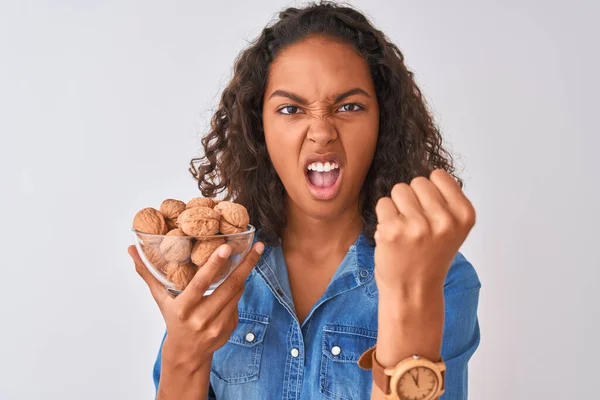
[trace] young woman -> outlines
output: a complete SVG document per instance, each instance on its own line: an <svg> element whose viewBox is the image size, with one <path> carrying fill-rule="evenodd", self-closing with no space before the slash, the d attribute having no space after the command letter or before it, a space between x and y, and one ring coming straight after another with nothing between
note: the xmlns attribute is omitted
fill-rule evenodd
<svg viewBox="0 0 600 400"><path fill-rule="evenodd" d="M454 174L451 156L442 148L442 139L399 49L356 10L327 2L281 11L278 22L264 29L258 39L236 59L233 78L223 93L210 130L203 142L205 157L192 160L192 172L204 197L213 197L226 189L226 198L245 205L257 230L254 246L239 268L211 296L201 296L232 249L223 244L180 296L174 298L147 272L133 246L128 250L165 318L167 331L153 371L159 399L384 399L418 399L438 398L467 399L467 363L480 343L477 309L480 284L474 268L458 250L475 222L475 210L462 192L462 183ZM382 376L380 366L394 369L398 383ZM424 367L415 366L416 361L430 362Z"/></svg>

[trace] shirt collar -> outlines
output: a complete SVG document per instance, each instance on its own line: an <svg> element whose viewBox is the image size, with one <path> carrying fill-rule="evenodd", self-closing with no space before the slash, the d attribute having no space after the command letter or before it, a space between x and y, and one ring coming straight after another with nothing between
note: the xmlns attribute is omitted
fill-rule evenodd
<svg viewBox="0 0 600 400"><path fill-rule="evenodd" d="M339 266L331 280L321 300L324 301L339 294L370 282L373 278L374 264L374 247L370 246L363 231L349 248L348 252ZM293 304L288 274L280 244L275 246L266 246L262 256L256 267L257 271L263 278L273 293L286 308L293 312Z"/></svg>

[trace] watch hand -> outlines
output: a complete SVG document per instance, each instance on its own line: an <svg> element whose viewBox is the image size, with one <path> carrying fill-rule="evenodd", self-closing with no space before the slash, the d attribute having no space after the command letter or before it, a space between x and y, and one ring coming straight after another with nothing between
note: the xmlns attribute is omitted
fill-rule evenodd
<svg viewBox="0 0 600 400"><path fill-rule="evenodd" d="M419 370L417 367L417 373L416 382L416 386L419 387L418 380L419 382Z"/></svg>
<svg viewBox="0 0 600 400"><path fill-rule="evenodd" d="M418 381L417 383L418 375L416 379L415 376L413 372L411 371L409 371L410 376L412 377L414 382L417 387L418 387Z"/></svg>

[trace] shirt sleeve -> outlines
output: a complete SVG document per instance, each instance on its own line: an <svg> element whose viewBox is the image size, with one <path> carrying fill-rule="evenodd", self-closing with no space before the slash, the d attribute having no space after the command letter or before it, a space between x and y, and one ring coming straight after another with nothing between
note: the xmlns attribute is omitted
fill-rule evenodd
<svg viewBox="0 0 600 400"><path fill-rule="evenodd" d="M156 400L158 393L158 389L160 378L161 369L162 349L167 333L166 331L161 342L153 370L153 378L155 389L155 400ZM208 397L206 398L209 400L216 400L216 396L212 387L209 383Z"/></svg>
<svg viewBox="0 0 600 400"><path fill-rule="evenodd" d="M441 396L441 400L468 400L468 362L480 344L480 332L477 314L479 295L481 285L476 272L471 263L459 252L451 265L444 287L445 299L445 318L442 349L442 356L446 364L445 387L445 393Z"/></svg>

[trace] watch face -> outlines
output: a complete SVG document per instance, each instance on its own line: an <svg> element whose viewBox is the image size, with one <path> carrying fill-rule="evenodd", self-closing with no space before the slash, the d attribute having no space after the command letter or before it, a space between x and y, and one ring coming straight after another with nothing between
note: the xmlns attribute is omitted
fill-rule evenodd
<svg viewBox="0 0 600 400"><path fill-rule="evenodd" d="M401 400L421 400L430 399L437 389L438 383L438 379L436 373L431 369L424 367L416 367L411 369L401 376L398 382L397 391Z"/></svg>

